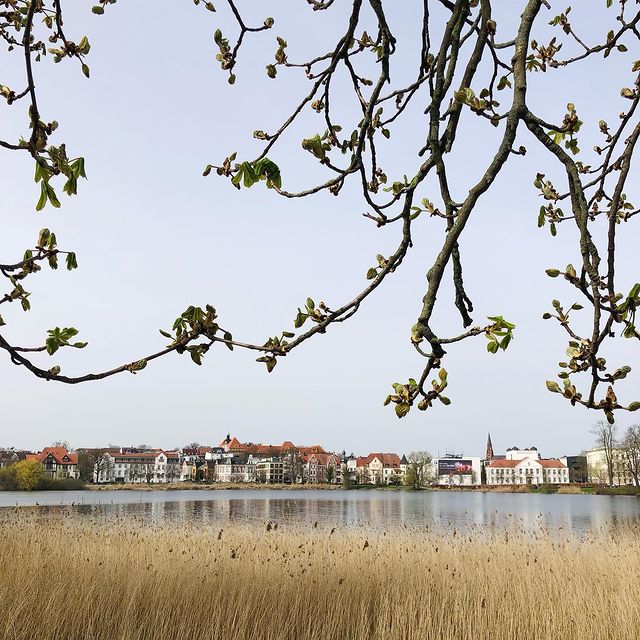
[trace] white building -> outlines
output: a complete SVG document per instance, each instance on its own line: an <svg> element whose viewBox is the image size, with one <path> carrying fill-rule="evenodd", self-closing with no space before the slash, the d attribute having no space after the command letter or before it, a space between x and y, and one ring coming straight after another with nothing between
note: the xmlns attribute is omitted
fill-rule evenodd
<svg viewBox="0 0 640 640"><path fill-rule="evenodd" d="M448 456L441 458L436 458L432 461L433 467L433 471L434 483L443 486L464 486L479 485L481 481L481 458L478 456L473 456L457 457Z"/></svg>
<svg viewBox="0 0 640 640"><path fill-rule="evenodd" d="M153 483L174 483L179 482L181 474L180 455L178 451L167 452L161 451L156 457L154 463L154 476L152 480Z"/></svg>
<svg viewBox="0 0 640 640"><path fill-rule="evenodd" d="M564 484L569 482L569 470L559 459L540 459L536 457L529 456L517 459L494 460L485 465L486 481L487 485L517 485L530 484L534 485L545 484Z"/></svg>
<svg viewBox="0 0 640 640"><path fill-rule="evenodd" d="M246 482L244 483L256 482L256 463L252 456L245 459L222 458L214 462L209 462L212 468L212 481L229 483L238 482Z"/></svg>
<svg viewBox="0 0 640 640"><path fill-rule="evenodd" d="M405 476L408 464L405 457L401 459L396 453L371 453L367 456L357 458L355 468L356 479L359 484L402 484ZM347 464L348 470L350 461Z"/></svg>
<svg viewBox="0 0 640 640"><path fill-rule="evenodd" d="M269 484L279 484L285 482L290 482L289 463L282 459L273 457L258 460L255 465L256 481Z"/></svg>
<svg viewBox="0 0 640 640"><path fill-rule="evenodd" d="M587 464L588 481L595 484L612 484L616 486L633 485L634 483L633 477L630 472L626 456L622 449L612 449L611 454L612 476L610 483L607 465L605 448L595 448L585 452Z"/></svg>
<svg viewBox="0 0 640 640"><path fill-rule="evenodd" d="M106 453L94 464L94 478L97 483L133 483L137 484L144 483L169 483L178 482L181 474L180 463L180 457L178 452L151 451L147 452Z"/></svg>
<svg viewBox="0 0 640 640"><path fill-rule="evenodd" d="M535 447L520 449L517 447L511 447L506 450L505 455L505 459L510 460L522 460L527 458L540 459L540 455L537 448Z"/></svg>

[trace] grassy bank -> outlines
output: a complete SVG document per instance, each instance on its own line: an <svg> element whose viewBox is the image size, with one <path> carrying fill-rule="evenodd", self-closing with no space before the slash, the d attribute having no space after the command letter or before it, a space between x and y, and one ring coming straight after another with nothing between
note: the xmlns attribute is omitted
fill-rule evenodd
<svg viewBox="0 0 640 640"><path fill-rule="evenodd" d="M632 531L609 538L594 536L583 542L497 533L492 537L477 533L439 535L425 530L407 530L387 534L364 528L333 531L319 528L295 529L227 525L223 530L182 525L163 529L132 522L95 523L64 518L41 520L37 511L27 515L23 510L0 522L0 639L115 640L167 640L232 638L236 640L481 640L613 638L635 640L640 623L636 584L640 569L640 537Z"/></svg>

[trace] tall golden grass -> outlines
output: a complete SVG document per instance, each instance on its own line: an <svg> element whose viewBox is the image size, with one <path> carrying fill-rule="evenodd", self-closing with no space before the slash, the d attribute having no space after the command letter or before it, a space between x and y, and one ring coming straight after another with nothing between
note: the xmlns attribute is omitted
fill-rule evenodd
<svg viewBox="0 0 640 640"><path fill-rule="evenodd" d="M536 536L514 532L434 532L424 528L375 531L364 527L340 529L256 526L229 524L220 528L165 524L162 528L133 520L100 522L76 517L46 518L17 509L0 523L0 638L15 640L178 640L195 639L262 640L547 640L638 639L640 632L640 536L633 531L576 538L543 533Z"/></svg>

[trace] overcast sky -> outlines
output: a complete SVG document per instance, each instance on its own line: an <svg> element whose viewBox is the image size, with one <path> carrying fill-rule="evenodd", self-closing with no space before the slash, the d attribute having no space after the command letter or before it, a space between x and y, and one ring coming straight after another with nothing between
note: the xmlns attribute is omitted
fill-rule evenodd
<svg viewBox="0 0 640 640"><path fill-rule="evenodd" d="M65 28L70 38L90 37L91 79L86 81L75 64L45 61L35 68L42 117L62 124L52 143L66 141L70 155L84 155L89 181L80 183L78 196L37 214L33 162L24 154L1 152L2 193L0 255L5 262L19 259L44 225L56 231L61 247L76 250L80 269L40 274L28 280L33 311L2 308L8 338L16 344L41 344L47 328L76 325L88 349L37 359L48 367L58 363L68 375L111 368L162 348L167 341L157 333L189 305L213 304L236 339L258 342L292 327L296 309L309 296L336 308L359 292L377 253L390 254L399 241L399 228L379 229L361 216L365 208L355 182L335 197L325 194L289 202L261 186L236 192L226 180L200 175L207 162L219 163L233 150L243 159L255 158L260 145L251 136L253 129L274 130L306 91L303 73L282 72L270 81L263 68L272 60L276 35L287 37L289 59L296 61L327 51L343 30L350 2L338 0L330 11L313 13L304 0L258 3L273 8L256 11L254 2L239 3L250 25L272 14L276 24L270 32L248 36L238 61L236 86L230 87L216 60L212 34L218 26L231 35L235 28L223 1L214 15L188 2L118 2L100 18L69 4ZM538 446L546 457L574 453L592 445L589 427L600 415L570 405L545 389L545 379L553 379L567 344L558 326L540 319L554 297L570 304L578 298L562 281L546 278L544 268L579 262L575 227L563 223L557 239L535 226L540 202L532 183L536 171L561 177L556 165L523 130L517 141L529 149L525 159L513 155L491 191L482 198L460 241L468 292L474 303L474 323L486 324L486 316L500 314L517 324L516 338L506 353L487 354L483 336L452 346L446 359L452 403L397 419L392 408L381 406L392 382L419 376L423 363L408 340L425 292L425 274L442 240L442 220L416 220L413 248L404 262L350 321L330 328L282 360L270 376L252 353L214 348L198 368L185 356L171 355L153 363L142 373L74 386L42 382L0 356L0 445L39 448L61 438L76 446L147 443L163 447L217 443L229 432L244 441L318 443L331 450L408 452L415 449L482 455L489 430L497 453L511 445ZM597 122L601 117L613 123L625 105L618 91L631 83L632 52L563 71L530 76L530 103L540 115L559 122L571 100L585 123L583 149L598 143ZM449 160L454 199L461 200L497 146L498 130L465 111L458 150ZM391 140L380 147L380 163L392 179L414 174L425 135L424 94L393 128ZM310 110L270 157L281 166L285 188L293 190L314 184L324 175L311 155L300 149L301 138L323 131L321 119ZM394 87L414 77L420 17L404 2L402 12L388 10L399 45L392 72ZM614 24L602 0L590 0L572 14L590 43L602 38ZM621 241L619 289L627 292L637 277L637 232L630 223ZM461 328L449 283L440 292L434 326L441 335L455 335ZM0 138L13 141L26 132L26 104L2 108ZM616 366L637 364L638 347L629 340L606 353ZM19 56L3 54L3 84L22 86ZM336 119L347 131L359 120L352 101L335 99ZM520 0L498 18L498 38L511 39ZM546 23L565 6L543 11L536 37L548 40ZM638 385L636 377L621 389L627 400ZM418 194L438 201L431 181ZM337 78L336 91L347 84Z"/></svg>

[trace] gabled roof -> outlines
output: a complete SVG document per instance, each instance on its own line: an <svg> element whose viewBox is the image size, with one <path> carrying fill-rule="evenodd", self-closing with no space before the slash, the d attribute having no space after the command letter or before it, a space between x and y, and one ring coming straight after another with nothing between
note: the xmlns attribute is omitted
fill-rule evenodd
<svg viewBox="0 0 640 640"><path fill-rule="evenodd" d="M400 457L394 453L371 453L367 456L358 458L356 464L357 467L367 466L376 458L382 463L383 467L399 467L401 463Z"/></svg>
<svg viewBox="0 0 640 640"><path fill-rule="evenodd" d="M45 447L42 451L37 454L29 455L25 458L28 460L36 460L43 463L50 455L58 465L74 465L78 463L78 454L71 454L63 447Z"/></svg>
<svg viewBox="0 0 640 640"><path fill-rule="evenodd" d="M307 456L303 456L304 462L316 463L327 466L330 463L336 464L340 462L340 457L333 453L313 453Z"/></svg>
<svg viewBox="0 0 640 640"><path fill-rule="evenodd" d="M247 446L243 444L235 437L234 437L229 440L226 439L221 442L219 446L223 448L227 451L247 451Z"/></svg>

